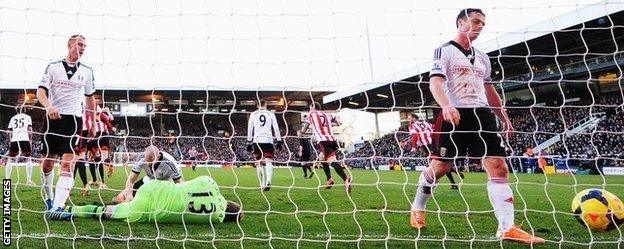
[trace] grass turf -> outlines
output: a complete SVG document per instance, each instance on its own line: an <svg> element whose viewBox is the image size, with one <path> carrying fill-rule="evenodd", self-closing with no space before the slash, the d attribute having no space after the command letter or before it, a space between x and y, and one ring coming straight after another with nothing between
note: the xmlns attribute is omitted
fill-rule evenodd
<svg viewBox="0 0 624 249"><path fill-rule="evenodd" d="M443 248L489 247L524 248L529 246L508 242L500 242L494 237L497 224L485 188L487 176L482 173L468 173L459 191L449 189L448 180L444 178L435 195L428 204L427 229L420 232L409 227L408 214L418 178L419 172L352 170L354 186L351 196L346 195L340 180L331 190L322 189L324 178L303 179L301 169L275 169L272 191L263 193L258 190L255 169L242 168L234 170L199 168L195 172L184 168L185 179L191 179L199 175L211 175L219 184L226 198L243 204L246 217L239 223L194 225L172 224L132 224L122 221L76 219L72 222L50 221L44 219L41 187L14 183L25 182L24 169L13 169L12 216L12 247L29 248L125 248L129 247L156 248L203 248L207 247L226 248L385 248ZM576 192L589 187L603 187L620 197L624 196L624 177L610 176L535 175L519 174L511 177L516 203L516 222L549 241L538 248L585 248L591 243L593 248L615 248L624 246L623 237L619 231L589 233L570 213L570 203ZM100 203L108 204L117 191L109 189L93 189L90 196L82 197L78 188L71 192L71 200L75 205ZM128 169L118 168L112 178L107 180L109 188L122 189ZM316 169L317 176L323 176L323 171ZM39 183L37 169L34 182ZM77 177L76 186L82 184Z"/></svg>

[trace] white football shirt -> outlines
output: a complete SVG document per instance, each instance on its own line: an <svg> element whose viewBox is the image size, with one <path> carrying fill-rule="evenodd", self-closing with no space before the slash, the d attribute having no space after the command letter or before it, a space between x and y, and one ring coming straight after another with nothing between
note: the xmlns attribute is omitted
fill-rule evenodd
<svg viewBox="0 0 624 249"><path fill-rule="evenodd" d="M247 140L248 142L259 143L268 143L273 144L273 140L274 136L279 142L281 139L281 137L276 117L274 113L264 109L260 109L255 111L250 115L248 123Z"/></svg>
<svg viewBox="0 0 624 249"><path fill-rule="evenodd" d="M91 96L95 93L93 69L83 63L78 62L76 71L69 80L62 60L49 63L45 70L42 78L39 87L47 90L50 103L55 107L59 109L59 113L65 115L73 115L77 117L82 117L82 106L85 96Z"/></svg>
<svg viewBox="0 0 624 249"><path fill-rule="evenodd" d="M137 174L140 174L143 169L150 180L179 180L182 176L181 172L179 169L180 167L177 163L175 158L171 155L165 152L161 151L159 158L155 162L150 165L145 162L145 158L143 157L136 163L132 166L132 171Z"/></svg>
<svg viewBox="0 0 624 249"><path fill-rule="evenodd" d="M31 117L29 115L22 113L15 115L11 118L9 123L8 128L12 130L11 142L25 141L29 141L29 127L31 127L32 123Z"/></svg>
<svg viewBox="0 0 624 249"><path fill-rule="evenodd" d="M434 55L433 67L430 72L430 77L435 76L440 76L446 78L445 91L449 99L450 103L456 107L485 107L489 106L485 92L484 84L490 83L491 66L488 55L480 51L473 47L470 51L464 50L460 45L452 40L435 50Z"/></svg>

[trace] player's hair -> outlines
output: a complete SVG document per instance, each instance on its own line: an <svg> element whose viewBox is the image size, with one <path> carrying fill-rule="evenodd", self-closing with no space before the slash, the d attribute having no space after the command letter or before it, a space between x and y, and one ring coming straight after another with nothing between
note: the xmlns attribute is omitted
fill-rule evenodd
<svg viewBox="0 0 624 249"><path fill-rule="evenodd" d="M409 115L411 116L411 117L416 119L420 119L419 118L415 113L413 113Z"/></svg>
<svg viewBox="0 0 624 249"><path fill-rule="evenodd" d="M267 101L263 99L260 99L258 103L260 107L263 107L267 105Z"/></svg>
<svg viewBox="0 0 624 249"><path fill-rule="evenodd" d="M458 29L459 25L459 20L464 19L471 13L475 12L483 15L484 16L485 16L484 12L480 9L476 8L465 8L467 9L462 9L459 13L456 19L456 26Z"/></svg>
<svg viewBox="0 0 624 249"><path fill-rule="evenodd" d="M310 107L314 107L315 110L322 110L322 106L321 103L317 102L314 102L310 104Z"/></svg>
<svg viewBox="0 0 624 249"><path fill-rule="evenodd" d="M68 40L67 45L69 46L71 42L75 40L79 37L85 39L86 39L83 35L79 34L77 34L70 36L70 38Z"/></svg>
<svg viewBox="0 0 624 249"><path fill-rule="evenodd" d="M231 201L228 201L225 212L225 214L223 222L227 222L238 221L242 220L243 216L243 212L239 211L241 210L240 206L236 203Z"/></svg>

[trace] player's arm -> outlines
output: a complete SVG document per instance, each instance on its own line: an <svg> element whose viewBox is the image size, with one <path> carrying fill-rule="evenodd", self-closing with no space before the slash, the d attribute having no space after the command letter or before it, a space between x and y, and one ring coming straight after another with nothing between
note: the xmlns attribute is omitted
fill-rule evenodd
<svg viewBox="0 0 624 249"><path fill-rule="evenodd" d="M485 84L485 92L489 106L495 114L501 121L503 126L503 131L505 131L505 136L509 139L514 130L513 126L507 114L505 109L502 107L502 103L500 97L493 84Z"/></svg>
<svg viewBox="0 0 624 249"><path fill-rule="evenodd" d="M131 201L133 197L133 188L134 182L138 179L139 175L139 173L135 172L133 168L133 171L129 174L127 179L126 182L125 187L123 191L125 195L125 201Z"/></svg>
<svg viewBox="0 0 624 249"><path fill-rule="evenodd" d="M133 198L133 190L134 184L138 178L140 174L142 166L145 162L145 161L144 157L132 166L132 169L126 181L124 191L123 189L123 193L125 196L125 200L130 202Z"/></svg>
<svg viewBox="0 0 624 249"><path fill-rule="evenodd" d="M435 76L430 78L430 90L434 98L440 107L442 107L443 116L445 121L452 123L456 125L459 123L460 117L459 113L456 108L452 106L445 92L444 88L444 84L447 83L445 77Z"/></svg>
<svg viewBox="0 0 624 249"><path fill-rule="evenodd" d="M252 113L249 118L248 122L247 137L247 141L246 146L247 151L251 152L252 150L253 135L254 127L254 113Z"/></svg>
<svg viewBox="0 0 624 249"><path fill-rule="evenodd" d="M412 147L411 151L415 151L418 144L419 138L419 134L417 133L413 133L412 135L411 133Z"/></svg>
<svg viewBox="0 0 624 249"><path fill-rule="evenodd" d="M46 114L50 119L56 120L61 118L59 111L56 107L52 106L48 98L48 91L50 88L51 83L53 79L50 70L50 63L46 68L43 76L39 84L36 94L38 100L41 105L45 108Z"/></svg>
<svg viewBox="0 0 624 249"><path fill-rule="evenodd" d="M13 129L12 127L12 123L14 123L14 118L11 118L8 125L7 130L10 132L7 132L8 140L9 141L11 141Z"/></svg>
<svg viewBox="0 0 624 249"><path fill-rule="evenodd" d="M114 127L111 121L109 114L105 113L106 112L101 112L99 116L100 120L106 125L107 129L112 130Z"/></svg>
<svg viewBox="0 0 624 249"><path fill-rule="evenodd" d="M433 67L430 73L430 90L435 100L442 109L442 113L445 121L455 124L455 125L459 123L460 117L459 113L455 107L451 104L445 91L445 85L447 78L446 69L448 64L448 60L447 56L443 53L442 48L437 48L434 53Z"/></svg>
<svg viewBox="0 0 624 249"><path fill-rule="evenodd" d="M49 118L54 120L58 119L62 119L59 113L59 111L56 107L52 106L47 96L47 88L43 88L42 86L39 86L36 93L39 103L45 108L46 114Z"/></svg>
<svg viewBox="0 0 624 249"><path fill-rule="evenodd" d="M29 143L32 143L33 137L32 139L33 133L32 125L29 125L28 127Z"/></svg>
<svg viewBox="0 0 624 249"><path fill-rule="evenodd" d="M276 145L278 149L283 149L284 146L279 127L276 116L274 114L272 115L271 116L272 121L271 127L272 125L273 134L275 135L276 141L277 139Z"/></svg>
<svg viewBox="0 0 624 249"><path fill-rule="evenodd" d="M273 132L275 136L277 141L281 141L282 139L278 124L277 119L275 115L272 115L272 126Z"/></svg>
<svg viewBox="0 0 624 249"><path fill-rule="evenodd" d="M86 113L86 117L89 122L93 124L95 124L96 103L94 95L95 91L94 82L93 72L91 72L91 76L86 83L84 89L85 101ZM90 126L89 133L91 137L95 137L95 125L91 125L93 126Z"/></svg>
<svg viewBox="0 0 624 249"><path fill-rule="evenodd" d="M175 171L174 175L173 175L172 179L174 183L178 184L183 182L182 175L180 171L180 168L178 164L176 163L174 163L174 167L173 167Z"/></svg>
<svg viewBox="0 0 624 249"><path fill-rule="evenodd" d="M90 96L85 95L85 105L87 112L86 110L85 117L83 117L88 119L90 123L95 124L96 120L95 116L96 107L96 103L95 98L92 93ZM95 125L91 125L89 128L89 133L91 137L95 137Z"/></svg>

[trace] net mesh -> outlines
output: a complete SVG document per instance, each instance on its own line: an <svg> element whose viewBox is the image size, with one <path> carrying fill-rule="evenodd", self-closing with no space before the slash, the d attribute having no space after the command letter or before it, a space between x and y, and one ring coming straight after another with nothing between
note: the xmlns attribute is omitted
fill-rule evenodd
<svg viewBox="0 0 624 249"><path fill-rule="evenodd" d="M13 160L12 181L12 244L24 248L89 247L222 247L265 248L458 247L513 246L494 237L497 223L485 189L488 178L478 161L458 157L454 166L467 177L454 175L458 191L444 178L427 207L427 230L410 229L409 215L421 172L428 164L427 153L412 143L406 125L408 114L415 113L432 123L439 109L430 95L428 73L433 49L453 37L455 14L467 3L440 3L423 7L418 3L357 4L337 1L215 1L81 1L68 5L53 2L1 1L0 10L0 109L0 150L5 165ZM511 185L515 196L516 223L523 224L526 231L545 238L549 247L590 246L612 248L624 243L620 228L606 233L596 233L579 224L569 206L574 195L585 188L598 187L623 197L624 175L624 91L622 87L624 4L617 1L586 2L550 1L514 3L482 3L490 24L476 46L489 54L492 65L492 77L517 132L506 142ZM50 221L44 217L43 194L39 179L45 121L43 109L36 105L35 89L47 62L65 57L68 36L78 33L85 35L88 45L84 60L95 68L98 104L112 108L118 130L109 136L115 173L105 179L106 186L90 185L89 195L83 196L82 182L77 178L68 205L107 205L124 187L132 165L138 161L147 145L155 145L176 158L187 181L205 174L216 180L225 198L241 204L245 217L241 222L200 224L151 222L145 223L78 218L68 222ZM326 96L326 108L344 122L333 130L344 143L336 156L352 178L353 192L347 195L343 181L331 170L337 184L328 191L320 157L311 159L315 174L310 179L302 177L299 130L310 102L322 102ZM260 192L252 154L246 151L247 120L259 99L269 100L269 109L275 112L286 146L275 151L275 171L271 191ZM9 121L20 103L26 103L25 112L33 117L32 156L34 186L26 183L25 157L9 158ZM94 177L87 173L87 181L99 181L98 171ZM510 17L533 21L516 23Z"/></svg>

